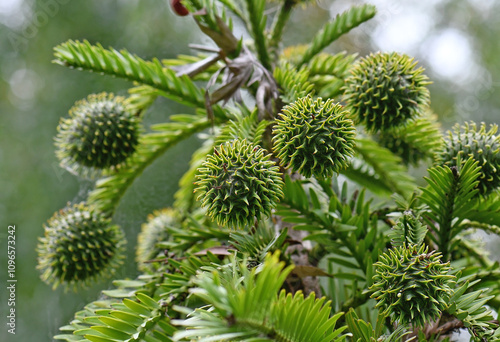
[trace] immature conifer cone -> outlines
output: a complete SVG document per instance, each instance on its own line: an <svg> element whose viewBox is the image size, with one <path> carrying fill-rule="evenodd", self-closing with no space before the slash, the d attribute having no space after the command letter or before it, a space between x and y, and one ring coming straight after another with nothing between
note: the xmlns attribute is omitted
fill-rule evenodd
<svg viewBox="0 0 500 342"><path fill-rule="evenodd" d="M116 97L112 94L101 93L89 95L86 100L77 101L68 113L70 117L61 119L56 138L57 156L60 160L62 166L73 173L85 176L91 176L97 171L119 166L125 162L127 158L135 152L138 143L139 131L139 123L137 118L127 110L123 97Z"/></svg>
<svg viewBox="0 0 500 342"><path fill-rule="evenodd" d="M97 211L91 208L84 203L80 203L65 208L55 213L45 226L45 235L39 241L38 247L39 259L38 269L42 271L41 278L48 283L52 283L54 288L62 284L66 287L75 287L79 284L87 284L99 276L112 274L121 262L125 241L123 231L116 225L112 225L110 220Z"/></svg>
<svg viewBox="0 0 500 342"><path fill-rule="evenodd" d="M403 324L411 324L417 326L423 326L426 322L436 319L446 307L456 280L455 276L449 274L450 267L448 263L440 263L441 253L428 253L428 248L423 245L419 247L413 245L408 248L403 246L393 248L379 257L379 261L375 265L377 266L376 273L373 278L373 284L371 288L375 292L370 296L377 301L376 307L384 310L384 314L391 317L392 322L397 321Z"/></svg>
<svg viewBox="0 0 500 342"><path fill-rule="evenodd" d="M369 131L386 130L404 124L409 119L417 117L429 104L430 98L429 92L426 87L429 83L427 76L423 75L423 68L417 68L413 58L395 53L378 53L361 59L351 70L351 76L347 78L344 88L347 105L356 122L363 122Z"/></svg>
<svg viewBox="0 0 500 342"><path fill-rule="evenodd" d="M437 163L451 166L457 166L457 156L461 154L461 160L464 161L471 157L478 162L481 169L481 174L478 187L481 194L486 195L500 187L500 136L496 135L498 128L496 124L490 126L489 132L484 123L478 128L475 122L467 123L462 127L458 124L454 126L453 131L449 131L449 137L445 142L444 149L437 157Z"/></svg>
<svg viewBox="0 0 500 342"><path fill-rule="evenodd" d="M202 206L207 207L208 215L214 219L218 224L230 227L240 228L254 225L255 221L263 215L269 216L272 210L283 195L282 189L283 183L279 170L265 150L244 140L233 140L220 145L220 147L215 149L213 154L208 156L202 167L198 169L199 173L196 190L199 194L197 199L202 201Z"/></svg>
<svg viewBox="0 0 500 342"><path fill-rule="evenodd" d="M293 103L284 107L273 129L274 138L274 149L283 164L306 177L314 176L321 178L330 177L348 165L348 160L353 154L353 149L355 142L355 129L352 121L346 118L347 113L340 104L335 103L330 98L324 103L321 98L314 100L310 97L303 97Z"/></svg>
<svg viewBox="0 0 500 342"><path fill-rule="evenodd" d="M147 262L162 255L163 250L156 245L160 242L165 241L169 238L167 227L180 227L181 223L176 213L176 211L170 208L166 208L161 210L156 211L148 216L148 221L142 225L141 230L138 236L138 241L136 253L136 259L139 270L144 272L151 269L154 269L154 264Z"/></svg>

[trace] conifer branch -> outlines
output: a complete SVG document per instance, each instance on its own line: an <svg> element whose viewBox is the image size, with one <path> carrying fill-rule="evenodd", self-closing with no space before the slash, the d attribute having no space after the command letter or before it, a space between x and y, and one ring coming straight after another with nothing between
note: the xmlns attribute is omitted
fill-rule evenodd
<svg viewBox="0 0 500 342"><path fill-rule="evenodd" d="M334 19L325 25L323 29L314 37L309 47L298 64L300 66L308 62L317 54L339 37L364 22L374 17L376 10L375 6L366 4L359 6L355 6L339 15Z"/></svg>
<svg viewBox="0 0 500 342"><path fill-rule="evenodd" d="M247 13L249 17L251 26L251 31L257 51L258 57L263 66L268 70L271 70L271 63L269 54L268 49L268 45L267 38L265 34L267 17L264 12L265 6L265 0L245 0L246 5L247 9Z"/></svg>
<svg viewBox="0 0 500 342"><path fill-rule="evenodd" d="M276 51L281 40L284 28L290 17L293 8L296 3L294 0L285 0L281 6L278 13L275 17L271 29L271 33L269 43L269 47L275 51Z"/></svg>
<svg viewBox="0 0 500 342"><path fill-rule="evenodd" d="M96 189L89 194L89 203L95 205L104 213L111 215L126 190L132 183L142 172L142 171L169 148L178 142L191 136L193 133L201 131L211 126L211 122L205 118L185 116L181 119L188 120L184 122L170 123L165 124L154 127L157 132L144 135L141 139L137 152L131 159L128 166L118 171L115 175L102 179L97 182Z"/></svg>
<svg viewBox="0 0 500 342"><path fill-rule="evenodd" d="M332 42L375 15L374 5L354 6L327 23L308 45L291 46L280 54L280 43L293 8L310 0L170 0L174 12L180 16L191 15L203 33L213 40L217 47L190 45L201 54L173 59L147 61L126 51L70 40L55 48L55 64L118 77L135 82L127 99L104 94L93 95L70 110L70 118L61 120L57 142L58 156L73 172L90 169L100 176L86 203L61 210L48 223L38 251L43 278L77 285L116 267L112 246L120 247L124 237L110 219L125 192L150 164L176 143L197 133L203 144L191 157L189 170L182 176L173 206L151 213L138 236L137 262L142 275L136 280L116 281L114 289L103 291L103 298L88 305L54 338L68 341L97 342L128 341L275 341L292 342L395 341L417 338L435 341L454 328L468 328L475 342L500 341L500 328L486 305L497 308L500 296L500 269L469 235L476 228L500 236L500 140L495 126L468 124L451 132L445 142L429 109L428 79L412 57L384 51L356 61L356 54L321 52ZM171 115L170 122L155 125L146 133L141 133L140 120L159 95L191 107L194 114ZM419 188L406 167L435 157L436 164L428 170L427 186ZM234 36L231 19L241 19L253 39L249 43ZM265 6L270 2L279 3L268 32ZM363 123L368 130L356 133L356 123ZM342 96L345 106L333 99ZM318 277L329 277L320 285ZM328 297L316 298L323 291ZM464 268L458 273L456 263Z"/></svg>
<svg viewBox="0 0 500 342"><path fill-rule="evenodd" d="M198 88L187 76L178 77L173 70L164 68L158 59L151 61L145 61L139 57L131 54L125 50L118 51L114 49L105 49L100 44L92 45L86 40L82 42L70 40L54 48L55 52L55 58L54 62L64 66L106 74L127 79L151 86L159 90L161 95L186 105L204 108L205 102L202 89Z"/></svg>
<svg viewBox="0 0 500 342"><path fill-rule="evenodd" d="M433 237L443 255L443 259L448 260L452 251L450 248L452 240L460 231L460 225L473 208L473 202L470 201L478 192L477 186L480 169L477 163L470 157L465 163L458 168L454 167L452 168L439 166L429 169L429 177L425 178L428 184L427 188L422 188L422 194L420 198L429 208L429 212L425 213L423 217L432 229L436 230L437 234Z"/></svg>
<svg viewBox="0 0 500 342"><path fill-rule="evenodd" d="M401 159L385 148L384 148L373 141L368 139L357 139L355 149L356 152L355 159L345 171L341 171L345 176L370 190L382 195L384 194L389 195L395 192L404 195L411 193L415 187L414 179L409 175L405 166L401 164Z"/></svg>

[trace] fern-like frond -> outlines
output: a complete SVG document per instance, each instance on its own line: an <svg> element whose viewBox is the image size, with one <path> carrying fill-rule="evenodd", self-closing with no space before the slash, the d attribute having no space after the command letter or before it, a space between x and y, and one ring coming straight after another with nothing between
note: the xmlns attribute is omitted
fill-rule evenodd
<svg viewBox="0 0 500 342"><path fill-rule="evenodd" d="M495 192L486 197L478 197L472 210L468 213L467 218L470 221L474 223L484 224L492 226L500 227L500 193ZM497 231L496 234L500 234Z"/></svg>
<svg viewBox="0 0 500 342"><path fill-rule="evenodd" d="M474 207L472 200L478 191L477 186L480 173L480 168L473 158L469 158L463 165L457 164L461 167L436 166L428 170L430 176L425 178L428 184L426 188L421 188L422 194L420 197L421 201L428 206L429 210L422 215L432 229L436 231L436 235L431 235L431 237L438 246L443 255L443 259L447 260L449 256L452 239L460 232L460 225Z"/></svg>
<svg viewBox="0 0 500 342"><path fill-rule="evenodd" d="M467 264L477 261L481 266L486 268L490 267L493 263L488 256L489 252L482 243L473 237L470 232L465 231L463 234L459 234L452 240L451 245L449 249L458 252L454 256L455 260L462 256L466 259Z"/></svg>
<svg viewBox="0 0 500 342"><path fill-rule="evenodd" d="M294 230L304 230L310 233L305 239L316 242L319 248L315 248L310 258L319 261L325 258L329 266L327 273L333 276L329 281L329 285L336 308L344 308L355 307L366 302L369 295L364 290L371 285L374 270L372 261L377 260L379 250L384 249L387 240L378 229L376 217L372 218L370 208L370 200L365 200L365 192L354 191L352 197L348 199L346 182L339 193L334 193L324 207L321 199L324 195L315 193L319 191L310 187L308 193L304 189L304 182L298 181L292 181L287 176L285 179L284 198L278 207L277 215L281 216L283 221L292 223ZM333 289L338 286L342 286L342 295Z"/></svg>
<svg viewBox="0 0 500 342"><path fill-rule="evenodd" d="M263 223L261 223L254 233L249 235L247 232L236 231L230 234L230 243L241 253L248 256L252 260L254 260L259 263L263 262L268 253L273 253L278 250L285 250L284 244L287 237L288 230L285 228L279 234L275 233L274 229Z"/></svg>
<svg viewBox="0 0 500 342"><path fill-rule="evenodd" d="M191 291L212 307L208 309L197 309L189 314L189 319L174 321L176 325L187 327L188 330L178 332L175 336L175 340L181 340L185 338L197 338L200 342L207 338L211 338L215 341L234 340L244 341L248 338L256 338L259 334L259 330L254 330L251 325L244 329L244 325L236 326L234 320L253 321L257 325L262 325L265 333L264 319L269 312L272 304L281 286L292 269L289 265L285 270L284 262L279 262L279 258L277 254L272 257L268 257L257 278L257 268L249 271L245 262L241 263L234 259L233 266L221 268L216 272L207 272L200 274L195 283L199 286Z"/></svg>
<svg viewBox="0 0 500 342"><path fill-rule="evenodd" d="M143 85L135 87L129 89L130 96L126 98L125 102L130 109L133 113L137 113L137 115L142 116L146 109L150 107L158 96L160 95L160 91L150 86Z"/></svg>
<svg viewBox="0 0 500 342"><path fill-rule="evenodd" d="M390 195L396 193L403 195L407 195L412 192L415 187L415 181L408 173L407 169L402 163L400 158L387 149L368 139L357 139L355 149L356 153L354 159L349 167L341 173L348 178L376 194L383 195Z"/></svg>
<svg viewBox="0 0 500 342"><path fill-rule="evenodd" d="M147 340L152 342L171 341L171 337L175 330L170 324L165 312L166 308L159 305L157 301L146 295L141 293L136 293L135 298L129 299L125 298L121 303L113 304L111 310L98 311L98 315L89 319L96 323L89 328L75 331L75 335L83 335L88 341L95 342L134 341L140 341ZM117 312L126 317L116 318Z"/></svg>
<svg viewBox="0 0 500 342"><path fill-rule="evenodd" d="M310 75L309 81L314 84L316 90L319 96L325 98L335 98L343 93L342 88L345 78L348 76L350 68L356 57L355 53L347 56L346 52L341 52L334 55L323 53L316 56L308 63L308 68Z"/></svg>
<svg viewBox="0 0 500 342"><path fill-rule="evenodd" d="M271 66L267 38L265 34L266 28L267 16L264 11L265 10L266 0L245 0L246 7L249 20L250 24L251 32L257 52L258 57L263 66L269 70L270 70Z"/></svg>
<svg viewBox="0 0 500 342"><path fill-rule="evenodd" d="M495 331L498 327L498 324L493 323L492 311L485 306L494 296L484 296L484 290L468 291L478 280L474 282L466 281L461 283L460 286L456 288L449 302L450 304L447 310L447 312L463 322L463 324L469 331L474 341L480 342L485 341L491 342L496 341L500 341L500 337L494 337Z"/></svg>
<svg viewBox="0 0 500 342"><path fill-rule="evenodd" d="M394 342L399 341L404 336L408 334L408 332L405 333L405 326L400 326L388 336L384 336L383 334L385 326L385 316L379 312L377 319L375 329L373 328L371 323L366 322L358 317L355 311L351 308L346 315L346 321L348 328L352 335L351 340L354 342Z"/></svg>
<svg viewBox="0 0 500 342"><path fill-rule="evenodd" d="M219 265L220 267L220 261L217 257L210 253L206 253L205 255L196 256L192 255L178 260L171 258L166 259L165 262L169 268L169 272L165 272L163 281L158 286L158 292L161 299L168 300L173 304L181 304L188 294L189 289L195 287L195 275L202 269L210 266Z"/></svg>
<svg viewBox="0 0 500 342"><path fill-rule="evenodd" d="M131 54L125 50L118 51L114 49L105 49L100 44L92 45L86 40L82 42L70 40L54 48L55 63L74 68L112 75L151 86L159 90L161 95L183 104L204 108L205 106L205 101L202 90L198 87L186 76L177 77L174 71L164 67L159 60L145 61L137 56Z"/></svg>
<svg viewBox="0 0 500 342"><path fill-rule="evenodd" d="M211 126L210 121L203 117L192 115L178 115L170 117L177 122L161 124L152 127L155 132L144 135L140 138L140 143L136 152L132 157L128 166L121 169L115 174L111 176L98 181L94 190L89 194L88 203L96 206L104 213L111 215L126 190L132 183L137 176L149 165L169 148L178 142L189 137L195 132L199 132Z"/></svg>
<svg viewBox="0 0 500 342"><path fill-rule="evenodd" d="M400 247L404 246L408 248L408 247L413 245L420 246L423 242L428 230L426 226L420 221L420 217L414 215L413 211L407 210L400 216L396 224L392 229L389 235L390 235L392 242L392 247Z"/></svg>
<svg viewBox="0 0 500 342"><path fill-rule="evenodd" d="M422 160L431 160L442 145L443 139L437 119L437 115L430 113L424 113L426 114L405 125L385 131L374 138L382 145L387 148L397 155L401 157L403 161L406 165L417 165Z"/></svg>
<svg viewBox="0 0 500 342"><path fill-rule="evenodd" d="M315 210L319 203L313 204L309 201L308 196L301 181L292 181L290 177L286 174L285 179L285 186L283 190L284 194L282 201L278 204L276 214L282 217L282 221L294 224L294 229L309 231L319 231L332 224L333 220L329 215L325 215L320 211Z"/></svg>
<svg viewBox="0 0 500 342"><path fill-rule="evenodd" d="M311 93L314 87L315 86L308 81L309 75L307 68L302 68L298 69L289 63L287 62L283 62L273 70L273 75L280 89L282 101L286 104L289 104L295 101L299 98L306 96Z"/></svg>
<svg viewBox="0 0 500 342"><path fill-rule="evenodd" d="M487 291L489 295L493 295L497 297L491 300L491 305L489 306L496 308L500 307L499 299L500 291L500 269L498 268L499 264L498 261L487 267L481 266L476 264L466 267L461 270L462 275L461 279L470 283L471 283L469 290L471 291L476 290L482 290Z"/></svg>
<svg viewBox="0 0 500 342"><path fill-rule="evenodd" d="M292 268L286 267L283 262L279 262L278 253L267 257L261 269L249 271L245 263L221 269L216 272L202 274L197 281L198 288L191 291L211 306L208 308L200 309L190 312L185 309L180 309L185 313L190 313L186 320L177 320L173 323L189 329L175 333L174 340L178 341L186 338L201 341L269 341L276 340L288 342L299 341L316 341L320 342L335 341L343 341L346 336L341 334L346 327L334 330L335 324L342 312L330 317L330 305L323 299L316 299L313 293L306 300L300 291L294 296L283 291L278 295L279 290Z"/></svg>
<svg viewBox="0 0 500 342"><path fill-rule="evenodd" d="M386 242L386 237L383 236L377 225L377 217L371 215L371 200L365 199L365 190L355 191L349 200L347 197L347 183L345 182L343 186L342 195L338 194L330 198L329 211L335 213L338 218L334 224L334 233L335 241L330 245L326 243L325 248L330 252L334 254L328 258L335 264L341 266L340 272L345 273L358 274L357 280L362 280L361 286L371 286L372 278L374 272L373 263L378 258L378 254L380 250L384 249Z"/></svg>
<svg viewBox="0 0 500 342"><path fill-rule="evenodd" d="M172 341L171 337L176 329L170 325L169 320L165 314L167 306L161 306L158 301L152 298L159 278L150 276L143 280L118 280L113 282L117 289L102 292L107 298L88 304L83 310L76 313L73 321L68 325L60 328L62 334L57 335L53 338L59 340L86 342L141 341L159 342L164 341Z"/></svg>
<svg viewBox="0 0 500 342"><path fill-rule="evenodd" d="M195 216L190 214L181 227L168 227L168 234L173 238L168 241L157 242L159 246L177 255L181 255L197 253L211 247L218 246L217 241L227 241L230 237L231 230L211 225L202 221L205 216L200 214Z"/></svg>
<svg viewBox="0 0 500 342"><path fill-rule="evenodd" d="M344 51L334 55L323 53L317 55L309 61L308 65L308 69L311 77L318 76L333 76L340 79L343 79L349 75L349 71L357 56L356 54L348 54Z"/></svg>
<svg viewBox="0 0 500 342"><path fill-rule="evenodd" d="M296 1L283 1L277 13L274 17L270 31L269 45L271 50L276 53L279 45L281 41L285 26L289 19L291 15L293 9L296 4Z"/></svg>
<svg viewBox="0 0 500 342"><path fill-rule="evenodd" d="M299 66L308 62L317 54L339 37L364 22L374 17L376 10L375 6L367 4L359 6L355 6L344 12L328 23L324 27L321 31L316 34L308 48L302 57Z"/></svg>
<svg viewBox="0 0 500 342"><path fill-rule="evenodd" d="M262 145L262 141L263 135L267 127L270 123L266 120L259 120L257 109L252 112L240 114L241 113L234 113L234 118L227 122L227 124L222 128L220 133L215 140L215 145L217 146L231 140L246 140L256 145ZM242 107L242 113L244 110Z"/></svg>
<svg viewBox="0 0 500 342"><path fill-rule="evenodd" d="M306 299L301 291L299 291L293 295L282 290L277 300L276 304L272 306L271 317L271 325L273 328L273 335L278 337L277 340L290 341L297 341L337 342L344 341L347 336L341 334L347 328L344 326L335 330L335 325L338 319L342 316L343 312L337 313L330 317L331 312L330 302L325 302L325 297L317 300L313 291Z"/></svg>

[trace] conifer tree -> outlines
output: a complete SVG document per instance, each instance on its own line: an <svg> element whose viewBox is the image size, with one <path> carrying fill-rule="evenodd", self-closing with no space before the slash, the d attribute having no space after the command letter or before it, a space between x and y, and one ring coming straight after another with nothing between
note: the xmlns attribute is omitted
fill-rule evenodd
<svg viewBox="0 0 500 342"><path fill-rule="evenodd" d="M444 134L431 111L428 76L412 57L392 51L375 52L365 57L324 51L338 38L377 15L374 5L354 6L329 21L305 46L283 46L282 38L291 14L313 2L305 0L170 0L173 12L195 22L217 47L194 47L192 56L145 60L130 52L106 48L97 43L71 40L54 47L55 64L130 80L127 98L101 92L75 103L68 116L60 119L55 150L62 166L79 177L95 179L95 185L84 202L64 208L48 220L38 246L40 276L50 284L76 290L104 276L111 276L123 259L124 235L112 217L125 192L146 168L173 145L203 131L204 142L192 156L189 169L181 179L172 208L158 208L138 230L137 267L142 274L135 280L115 280L113 289L103 289L101 298L85 306L54 338L67 341L284 341L288 342L373 341L439 341L448 339L455 329L468 329L472 341L500 341L500 328L493 312L500 310L500 268L470 236L476 229L500 235L500 140L496 125L465 123ZM142 120L157 97L165 97L191 108L188 114L171 115L165 123L143 128ZM410 173L407 165L426 165L425 187ZM234 35L235 25L247 30L251 40Z"/></svg>

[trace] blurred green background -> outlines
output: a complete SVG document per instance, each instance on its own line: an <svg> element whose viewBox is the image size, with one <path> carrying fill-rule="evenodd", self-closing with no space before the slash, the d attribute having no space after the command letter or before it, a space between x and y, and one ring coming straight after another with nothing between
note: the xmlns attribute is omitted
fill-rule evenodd
<svg viewBox="0 0 500 342"><path fill-rule="evenodd" d="M58 167L53 142L59 118L65 115L74 102L92 93L107 91L124 95L131 83L105 76L66 69L51 63L53 46L70 39L85 39L118 49L125 48L143 58L171 58L180 53L190 53L187 42L212 44L200 35L198 29L190 17L177 17L172 13L166 0L94 0L80 1L58 0L0 0L0 250L0 295L0 341L51 341L58 328L70 321L74 313L98 296L100 290L109 287L109 282L103 282L77 294L56 290L41 282L36 267L36 251L37 237L43 235L43 223L67 203L83 201L92 184L78 179ZM500 121L500 43L500 15L500 2L490 0L426 1L412 2L373 0L380 12L375 19L345 36L329 49L333 51L345 50L363 55L379 49L400 51L415 56L434 82L431 87L432 107L448 129L454 122L463 122L470 119L492 123ZM200 143L195 137L175 147L149 167L127 192L113 220L127 231L129 257L118 273L117 278L133 278L137 275L133 257L136 235L147 214L172 203L178 179L187 168L189 155ZM285 45L307 43L323 22L336 14L361 1L317 0L316 4L295 15L287 27ZM9 225L16 225L17 328L15 337L7 333L6 323L8 311L6 300L7 290L6 232ZM152 123L165 121L171 113L184 113L187 109L170 101L159 99L145 117L145 127Z"/></svg>

